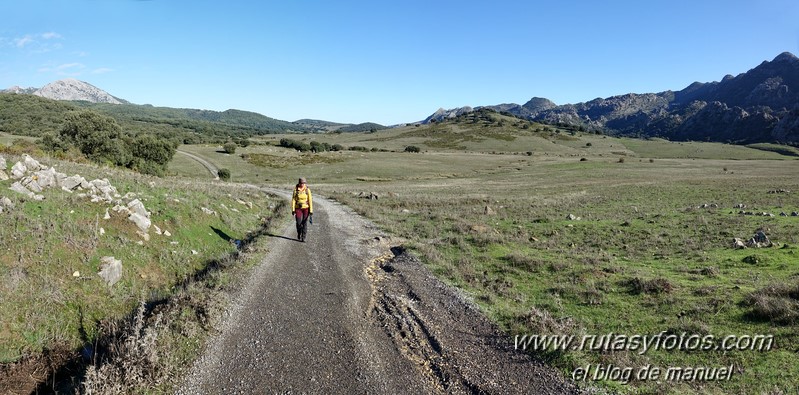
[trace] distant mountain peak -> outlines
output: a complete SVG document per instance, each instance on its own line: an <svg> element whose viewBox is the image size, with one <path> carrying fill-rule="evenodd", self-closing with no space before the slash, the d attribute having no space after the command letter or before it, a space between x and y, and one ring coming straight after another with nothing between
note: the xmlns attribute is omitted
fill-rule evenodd
<svg viewBox="0 0 799 395"><path fill-rule="evenodd" d="M32 93L35 95L55 100L65 100L86 101L94 103L99 103L122 104L127 102L117 98L102 90L88 83L72 78L67 78L50 83Z"/></svg>
<svg viewBox="0 0 799 395"><path fill-rule="evenodd" d="M795 62L799 61L799 58L793 54L789 52L784 52L775 57L773 61L774 62Z"/></svg>

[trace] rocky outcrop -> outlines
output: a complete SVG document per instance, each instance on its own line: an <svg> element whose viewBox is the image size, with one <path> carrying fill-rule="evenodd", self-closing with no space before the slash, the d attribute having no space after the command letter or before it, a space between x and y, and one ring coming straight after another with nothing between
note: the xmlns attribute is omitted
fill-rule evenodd
<svg viewBox="0 0 799 395"><path fill-rule="evenodd" d="M63 79L49 84L34 92L34 95L56 100L77 100L95 103L123 104L123 101L96 87L85 82L74 79Z"/></svg>
<svg viewBox="0 0 799 395"><path fill-rule="evenodd" d="M24 196L29 199L41 201L45 199L43 192L49 189L58 188L69 193L78 192L78 196L87 198L93 203L101 203L115 206L111 210L126 216L137 228L139 233L145 241L149 239L148 232L152 224L151 214L145 207L142 201L135 198L135 194L129 193L124 196L120 195L116 187L114 187L108 179L95 179L90 181L79 175L68 176L55 170L55 168L45 166L26 154L23 159L12 166L12 177L17 180L11 185L9 189ZM107 209L104 219L111 219Z"/></svg>

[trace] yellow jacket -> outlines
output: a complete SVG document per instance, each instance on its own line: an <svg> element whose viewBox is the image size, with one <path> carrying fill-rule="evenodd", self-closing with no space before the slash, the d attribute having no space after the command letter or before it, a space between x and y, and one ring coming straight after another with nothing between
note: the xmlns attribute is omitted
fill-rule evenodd
<svg viewBox="0 0 799 395"><path fill-rule="evenodd" d="M298 186L300 187L295 187L292 198L291 204L291 208L292 212L299 208L303 209L307 208L309 209L309 213L313 213L312 197L310 189L306 186Z"/></svg>

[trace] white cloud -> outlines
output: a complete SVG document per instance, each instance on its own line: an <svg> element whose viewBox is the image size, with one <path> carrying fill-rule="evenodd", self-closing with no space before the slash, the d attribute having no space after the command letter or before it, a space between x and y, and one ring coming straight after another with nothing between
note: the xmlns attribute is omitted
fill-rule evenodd
<svg viewBox="0 0 799 395"><path fill-rule="evenodd" d="M30 35L26 35L26 36L12 40L14 41L14 45L19 48L24 48L25 46L30 44L34 42L34 38Z"/></svg>
<svg viewBox="0 0 799 395"><path fill-rule="evenodd" d="M40 35L41 37L42 38L46 40L55 39L59 39L63 37L59 34L54 32L48 32Z"/></svg>
<svg viewBox="0 0 799 395"><path fill-rule="evenodd" d="M91 72L93 74L103 74L114 71L114 69L101 67L101 68L96 69Z"/></svg>

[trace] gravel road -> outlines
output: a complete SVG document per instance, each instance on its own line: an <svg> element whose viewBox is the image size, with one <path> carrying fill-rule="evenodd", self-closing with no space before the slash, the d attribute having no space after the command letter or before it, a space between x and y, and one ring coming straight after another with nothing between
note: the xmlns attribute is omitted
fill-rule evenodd
<svg viewBox="0 0 799 395"><path fill-rule="evenodd" d="M307 243L297 242L293 222L270 243L271 250L246 283L202 357L191 367L178 394L277 394L296 393L329 394L541 393L560 394L580 392L573 384L564 381L557 372L526 355L508 349L512 340L504 336L463 297L434 278L416 258L393 246L392 240L367 221L339 203L314 196L314 224L310 225ZM286 197L286 191L274 191Z"/></svg>

